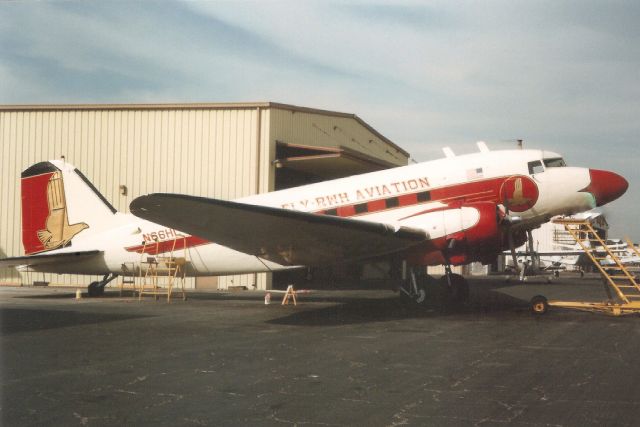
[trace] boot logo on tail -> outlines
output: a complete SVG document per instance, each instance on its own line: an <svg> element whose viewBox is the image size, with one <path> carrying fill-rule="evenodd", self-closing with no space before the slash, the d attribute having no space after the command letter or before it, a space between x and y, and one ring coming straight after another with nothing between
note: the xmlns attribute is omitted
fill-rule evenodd
<svg viewBox="0 0 640 427"><path fill-rule="evenodd" d="M50 250L63 247L69 243L73 237L85 229L90 227L86 223L82 222L74 224L69 224L62 176L61 171L57 171L50 176L46 190L48 209L49 212L45 222L45 228L37 231L37 236L45 250Z"/></svg>

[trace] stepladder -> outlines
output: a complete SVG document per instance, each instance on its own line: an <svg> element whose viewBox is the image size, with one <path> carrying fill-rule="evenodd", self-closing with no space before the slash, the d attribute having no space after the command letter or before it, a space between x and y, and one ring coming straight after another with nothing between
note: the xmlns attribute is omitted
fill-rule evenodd
<svg viewBox="0 0 640 427"><path fill-rule="evenodd" d="M554 223L562 225L584 252L601 276L608 299L602 302L562 301L547 301L545 297L538 295L531 299L531 309L534 314L542 314L546 312L548 306L552 306L589 311L595 311L613 315L640 313L640 284L635 274L628 264L624 262L619 255L596 230L590 221L570 218L561 218L553 220ZM639 255L636 247L629 241L630 248Z"/></svg>
<svg viewBox="0 0 640 427"><path fill-rule="evenodd" d="M175 291L180 291L182 295L182 299L186 300L185 284L187 267L189 262L188 257L188 251L186 245L186 236L181 236L172 241L169 246L164 242L153 242L148 245L144 244L141 253L140 270L140 283L138 288L139 300L142 300L143 296L148 295L152 296L157 300L161 296L166 296L169 303Z"/></svg>

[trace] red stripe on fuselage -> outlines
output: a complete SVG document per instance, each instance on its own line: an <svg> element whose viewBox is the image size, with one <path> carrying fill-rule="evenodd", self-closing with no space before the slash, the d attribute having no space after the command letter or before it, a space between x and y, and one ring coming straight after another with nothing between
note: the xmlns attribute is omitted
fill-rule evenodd
<svg viewBox="0 0 640 427"><path fill-rule="evenodd" d="M188 237L149 243L124 248L129 252L144 253L154 255L175 251L178 251L194 247L211 243L210 241L194 236L186 236Z"/></svg>
<svg viewBox="0 0 640 427"><path fill-rule="evenodd" d="M313 213L324 215L331 215L343 217L352 217L416 205L437 202L450 204L455 203L460 204L484 201L488 201L496 203L502 203L500 192L501 185L506 177L500 177L435 188L386 198L382 198L354 204L339 206L335 208L316 211ZM389 203L395 198L398 202Z"/></svg>
<svg viewBox="0 0 640 427"><path fill-rule="evenodd" d="M329 209L325 209L313 212L320 215L331 215L343 217L352 217L411 206L436 202L451 204L460 204L484 201L488 201L496 203L502 203L500 192L501 185L506 177L499 177L442 187L367 201L359 203L344 205ZM125 248L129 252L145 253L153 255L213 243L207 240L194 236L187 236L185 239L181 238L138 245ZM428 245L432 250L439 247L438 241ZM448 209L445 207L439 207L435 210ZM394 198L396 201L388 202ZM422 214L432 210L426 210Z"/></svg>

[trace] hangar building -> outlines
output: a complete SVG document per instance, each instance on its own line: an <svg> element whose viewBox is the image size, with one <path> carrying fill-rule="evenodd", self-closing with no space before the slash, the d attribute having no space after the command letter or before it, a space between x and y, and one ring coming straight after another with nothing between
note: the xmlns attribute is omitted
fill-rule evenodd
<svg viewBox="0 0 640 427"><path fill-rule="evenodd" d="M407 164L410 155L355 115L267 102L263 103L120 105L64 105L0 106L0 245L0 257L22 255L20 197L20 172L36 162L63 157L82 171L104 196L121 212L127 212L129 203L137 196L153 192L174 192L215 198L228 199ZM13 269L0 270L0 284L31 284L35 282L84 286L97 277L20 273ZM271 277L265 274L190 279L189 286L204 288L237 286L264 289L271 287Z"/></svg>

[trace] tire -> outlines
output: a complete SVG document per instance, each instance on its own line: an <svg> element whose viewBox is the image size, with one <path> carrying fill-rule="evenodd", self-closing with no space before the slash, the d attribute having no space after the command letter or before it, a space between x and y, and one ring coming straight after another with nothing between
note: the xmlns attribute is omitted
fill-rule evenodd
<svg viewBox="0 0 640 427"><path fill-rule="evenodd" d="M469 289L468 282L461 275L453 273L449 275L450 285L446 275L441 277L438 281L439 286L441 289L441 298L443 303L454 305L459 305L468 301L469 297Z"/></svg>
<svg viewBox="0 0 640 427"><path fill-rule="evenodd" d="M104 286L101 286L101 283L97 281L90 283L88 287L88 296L91 297L98 297L104 295Z"/></svg>
<svg viewBox="0 0 640 427"><path fill-rule="evenodd" d="M549 305L547 300L545 296L539 295L535 295L530 301L530 309L533 314L537 315L541 315L545 314L548 310Z"/></svg>
<svg viewBox="0 0 640 427"><path fill-rule="evenodd" d="M433 285L429 283L430 276L422 276L416 278L417 294L410 296L405 293L403 289L400 289L400 298L402 302L419 306L424 306L428 304L431 299L429 293L429 287Z"/></svg>
<svg viewBox="0 0 640 427"><path fill-rule="evenodd" d="M451 298L452 302L457 303L466 303L469 299L469 286L468 281L458 274L450 274L451 286ZM445 278L446 281L446 275Z"/></svg>

